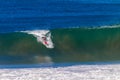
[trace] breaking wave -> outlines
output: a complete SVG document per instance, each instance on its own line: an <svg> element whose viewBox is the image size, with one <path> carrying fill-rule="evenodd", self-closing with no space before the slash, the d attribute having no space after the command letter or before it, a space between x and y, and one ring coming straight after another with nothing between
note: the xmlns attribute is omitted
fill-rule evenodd
<svg viewBox="0 0 120 80"><path fill-rule="evenodd" d="M61 62L80 62L87 61L85 62L92 61L107 61L120 60L120 25L114 25L112 26L105 26L94 28L64 28L60 29L42 30L35 30L31 31L27 30L27 31L14 32L10 33L0 33L0 64L6 63L33 63L52 62L56 62L54 63ZM47 58L46 57L46 56L50 58L49 59Z"/></svg>

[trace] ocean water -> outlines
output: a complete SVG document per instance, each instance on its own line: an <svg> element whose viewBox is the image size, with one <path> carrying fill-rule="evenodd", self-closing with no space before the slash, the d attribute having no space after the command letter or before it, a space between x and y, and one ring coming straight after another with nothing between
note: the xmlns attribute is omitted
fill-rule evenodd
<svg viewBox="0 0 120 80"><path fill-rule="evenodd" d="M46 29L64 28L73 27L94 27L106 25L110 25L119 24L120 22L120 8L120 4L119 0L118 3L114 3L117 1L108 1L104 2L104 1L99 2L99 0L97 1L92 1L74 0L43 0L32 0L28 1L22 0L21 1L17 0L12 0L14 1L8 0L1 0L0 3L0 32L9 32L27 30Z"/></svg>
<svg viewBox="0 0 120 80"><path fill-rule="evenodd" d="M0 0L0 64L31 64L48 63L81 62L112 61L119 61L120 59L120 48L120 42L119 44L120 38L120 5L119 1L110 1L105 0L105 2L103 1L96 1L68 0L34 0L28 0L30 1L22 0L12 0L14 1L8 0ZM46 40L43 38L46 37Z"/></svg>

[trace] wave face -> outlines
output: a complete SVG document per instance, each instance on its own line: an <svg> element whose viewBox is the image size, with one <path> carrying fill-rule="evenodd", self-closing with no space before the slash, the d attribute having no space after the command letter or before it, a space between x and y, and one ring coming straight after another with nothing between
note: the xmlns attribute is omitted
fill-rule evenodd
<svg viewBox="0 0 120 80"><path fill-rule="evenodd" d="M35 34L30 34L21 32L5 33L1 33L0 36L0 64L6 64L31 63L47 63L70 62L76 62L101 61L105 61L120 60L120 29L118 24L118 27L110 28L93 28L89 29L85 28L78 28L54 29L50 30L52 36L51 39L54 45L54 48L50 49L45 47L44 44L38 42L36 36L33 35Z"/></svg>

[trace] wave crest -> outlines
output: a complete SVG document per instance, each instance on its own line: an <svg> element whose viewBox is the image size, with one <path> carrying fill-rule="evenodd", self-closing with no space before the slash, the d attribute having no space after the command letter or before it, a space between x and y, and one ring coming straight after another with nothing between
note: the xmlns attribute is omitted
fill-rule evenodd
<svg viewBox="0 0 120 80"><path fill-rule="evenodd" d="M54 45L51 38L51 32L48 30L35 30L31 31L20 31L28 34L32 34L35 38L36 37L38 42L40 42L48 48L54 48Z"/></svg>

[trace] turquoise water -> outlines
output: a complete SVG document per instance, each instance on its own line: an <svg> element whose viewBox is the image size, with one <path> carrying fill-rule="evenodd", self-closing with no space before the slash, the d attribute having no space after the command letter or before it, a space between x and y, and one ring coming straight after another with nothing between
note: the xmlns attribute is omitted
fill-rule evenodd
<svg viewBox="0 0 120 80"><path fill-rule="evenodd" d="M114 25L113 28L107 27L109 28L72 28L54 29L50 30L52 35L52 40L55 46L53 49L46 48L42 43L38 42L34 36L26 33L19 32L5 33L1 33L0 36L0 64L13 64L40 63L53 63L72 62L81 62L100 61L116 61L120 60L120 37L120 30L119 25Z"/></svg>

